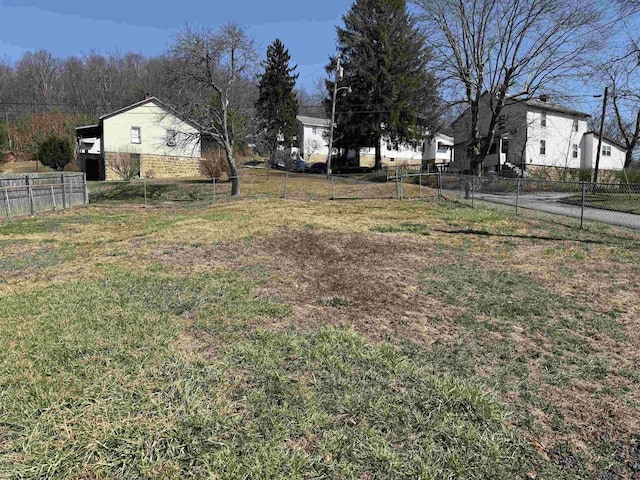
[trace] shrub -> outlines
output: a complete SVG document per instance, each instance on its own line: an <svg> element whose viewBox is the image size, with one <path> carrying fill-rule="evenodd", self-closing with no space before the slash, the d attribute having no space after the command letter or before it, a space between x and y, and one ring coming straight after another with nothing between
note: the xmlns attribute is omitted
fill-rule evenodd
<svg viewBox="0 0 640 480"><path fill-rule="evenodd" d="M69 140L59 137L54 134L50 134L47 138L40 143L37 150L36 157L42 164L58 171L64 170L65 166L73 160L74 155L72 146Z"/></svg>
<svg viewBox="0 0 640 480"><path fill-rule="evenodd" d="M209 178L220 178L222 174L228 172L228 168L226 156L222 151L212 149L205 152L200 162L201 174Z"/></svg>

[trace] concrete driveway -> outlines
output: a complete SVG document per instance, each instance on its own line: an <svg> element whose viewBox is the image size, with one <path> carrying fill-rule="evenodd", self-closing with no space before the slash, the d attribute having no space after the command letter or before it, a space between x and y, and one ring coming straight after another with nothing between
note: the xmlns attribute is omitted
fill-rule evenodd
<svg viewBox="0 0 640 480"><path fill-rule="evenodd" d="M519 208L523 208L576 218L581 218L581 207L562 203L561 199L570 198L574 194L560 193L526 193L520 195L518 202ZM640 229L640 215L600 209L584 207L584 220L595 221L635 229ZM496 194L475 192L474 199L511 206L516 206L516 194ZM443 193L464 198L464 191L444 190Z"/></svg>

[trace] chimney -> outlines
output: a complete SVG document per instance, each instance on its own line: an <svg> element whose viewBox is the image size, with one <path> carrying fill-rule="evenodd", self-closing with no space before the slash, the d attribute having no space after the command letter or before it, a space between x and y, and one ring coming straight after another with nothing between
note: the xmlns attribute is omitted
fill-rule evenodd
<svg viewBox="0 0 640 480"><path fill-rule="evenodd" d="M548 94L543 94L539 96L540 101L547 103L550 101L550 95Z"/></svg>
<svg viewBox="0 0 640 480"><path fill-rule="evenodd" d="M144 100L146 100L150 98L151 98L151 94L147 92L144 95Z"/></svg>

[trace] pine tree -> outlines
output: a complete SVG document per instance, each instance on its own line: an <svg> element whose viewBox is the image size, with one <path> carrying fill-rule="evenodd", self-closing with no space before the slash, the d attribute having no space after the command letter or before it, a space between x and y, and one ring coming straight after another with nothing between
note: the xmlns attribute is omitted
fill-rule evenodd
<svg viewBox="0 0 640 480"><path fill-rule="evenodd" d="M349 11L343 16L344 28L337 28L338 44L344 75L338 85L351 87L351 93L338 97L336 119L336 145L345 148L375 147L375 168L381 168L380 140L384 137L393 142L406 142L420 139L428 128L434 127L439 99L435 79L428 69L430 55L424 35L418 29L415 21L407 11L405 0L356 0ZM334 69L336 60L332 58L332 64L326 68L328 72ZM330 93L334 87L330 80L327 84ZM331 99L325 103L328 111L331 107Z"/></svg>
<svg viewBox="0 0 640 480"><path fill-rule="evenodd" d="M263 74L259 76L259 98L256 103L257 115L261 129L264 134L267 152L273 157L277 149L279 139L283 138L285 146L290 146L296 133L296 118L298 111L298 102L294 90L298 74L294 73L297 67L289 67L290 57L289 53L280 40L276 39L267 49L267 58L263 65L265 69Z"/></svg>

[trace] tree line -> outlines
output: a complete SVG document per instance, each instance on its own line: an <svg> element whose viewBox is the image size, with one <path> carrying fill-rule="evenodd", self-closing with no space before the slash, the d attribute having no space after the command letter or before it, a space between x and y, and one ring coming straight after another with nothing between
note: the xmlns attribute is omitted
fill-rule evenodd
<svg viewBox="0 0 640 480"><path fill-rule="evenodd" d="M380 165L379 143L383 136L393 141L417 140L441 127L442 113L469 109L471 119L467 151L474 171L478 172L490 148L506 98L528 99L543 93L565 94L580 85L586 92L606 85L612 87L613 107L607 115L612 132L633 152L640 136L640 56L634 28L639 7L636 2L605 3L588 0L356 0L337 28L337 54L330 56L321 93L327 117L335 105L335 143L341 150L368 148L376 149L376 166ZM238 177L234 150L249 143L271 156L280 143L290 143L295 133L295 118L308 94L296 88L297 73L286 48L278 39L267 49L267 59L259 59L255 43L239 24L229 23L217 29L183 29L165 55L149 58L134 53L103 55L97 53L61 59L43 50L26 54L14 65L0 62L0 148L14 147L21 131L43 136L39 128L68 129L73 122L87 121L142 99L147 91L173 105L185 117L201 125L204 133L225 152L231 177ZM489 94L490 122L481 128L478 113L481 95ZM615 51L610 44L611 29L617 29ZM239 181L234 181L234 193L239 193Z"/></svg>

